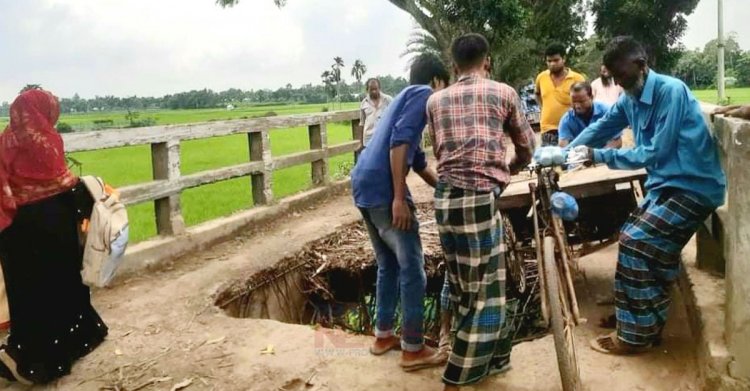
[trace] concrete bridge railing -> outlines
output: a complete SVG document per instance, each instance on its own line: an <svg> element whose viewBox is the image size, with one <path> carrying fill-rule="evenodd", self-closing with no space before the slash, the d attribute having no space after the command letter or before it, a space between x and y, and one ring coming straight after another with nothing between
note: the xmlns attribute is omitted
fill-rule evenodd
<svg viewBox="0 0 750 391"><path fill-rule="evenodd" d="M312 183L318 189L312 191L314 195L338 185L329 181L329 157L355 152L359 147L362 135L359 123L359 111L335 112L259 118L179 125L156 126L133 129L117 129L104 131L67 134L63 136L67 153L139 145L151 145L153 181L119 188L125 205L153 202L155 206L155 219L158 237L128 248L124 269L133 271L208 246L260 220L271 219L303 199L293 196L288 200L275 201L272 188L273 171L309 163L312 168ZM196 227L186 228L180 203L180 195L184 190L240 177L252 177L248 182L256 208L246 214L206 223ZM247 163L185 175L181 174L180 142L229 135L246 134L249 151ZM301 126L308 127L309 150L281 156L272 156L269 133L287 128ZM327 124L335 122L351 122L352 140L338 145L328 145Z"/></svg>
<svg viewBox="0 0 750 391"><path fill-rule="evenodd" d="M711 218L697 236L697 263L698 269L714 276L722 277L725 294L725 302L722 308L709 310L724 311L723 330L715 330L715 334L723 336L726 349L725 368L719 368L729 376L730 380L739 380L743 387L750 389L750 139L750 122L737 119L710 115L716 106L704 105L703 109L719 146L720 157L728 180L726 203Z"/></svg>

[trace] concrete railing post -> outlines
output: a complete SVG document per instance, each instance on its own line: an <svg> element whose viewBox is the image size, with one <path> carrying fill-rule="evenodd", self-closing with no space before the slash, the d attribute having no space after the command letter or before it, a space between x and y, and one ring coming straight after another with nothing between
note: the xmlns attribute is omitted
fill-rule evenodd
<svg viewBox="0 0 750 391"><path fill-rule="evenodd" d="M179 140L171 140L167 142L151 144L152 165L153 179L158 180L178 181L180 177L180 144ZM154 201L155 205L156 228L159 235L178 235L184 233L185 229L185 225L183 217L181 213L180 194L176 194L165 198L161 198Z"/></svg>
<svg viewBox="0 0 750 391"><path fill-rule="evenodd" d="M328 181L328 173L329 169L328 162L328 155L327 151L328 147L327 132L327 126L325 122L321 124L310 125L308 128L308 132L310 147L311 150L320 150L325 154L321 159L311 162L312 182L314 186L320 186L325 185Z"/></svg>
<svg viewBox="0 0 750 391"><path fill-rule="evenodd" d="M262 161L264 165L263 171L255 174L251 175L252 195L253 201L255 205L264 205L273 202L272 176L273 168L273 163L270 142L270 136L268 130L264 129L263 131L248 133L248 137L250 157L250 161Z"/></svg>

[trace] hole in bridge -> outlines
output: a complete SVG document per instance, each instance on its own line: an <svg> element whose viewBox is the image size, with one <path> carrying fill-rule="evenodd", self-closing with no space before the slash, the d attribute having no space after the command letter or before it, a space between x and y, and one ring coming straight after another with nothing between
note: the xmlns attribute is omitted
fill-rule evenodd
<svg viewBox="0 0 750 391"><path fill-rule="evenodd" d="M284 258L274 266L260 271L247 278L235 282L220 292L215 299L215 305L223 309L227 315L237 318L271 319L287 323L309 325L340 329L359 334L372 334L376 311L375 289L377 268L373 251L367 232L362 221L342 227L332 234L308 244L296 254ZM426 343L435 345L439 339L440 323L440 298L444 277L444 258L440 245L432 204L420 204L417 208L427 279L426 293L424 303L424 326ZM514 327L516 340L525 340L545 333L534 325L539 316L539 292L533 289L523 294L509 292L507 314L516 323ZM536 267L529 267L527 280L536 281ZM400 331L400 310L397 309L396 332Z"/></svg>

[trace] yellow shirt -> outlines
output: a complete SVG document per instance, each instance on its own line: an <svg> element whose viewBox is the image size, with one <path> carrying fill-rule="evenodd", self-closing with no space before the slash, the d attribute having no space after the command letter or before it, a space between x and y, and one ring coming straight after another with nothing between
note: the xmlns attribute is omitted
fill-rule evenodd
<svg viewBox="0 0 750 391"><path fill-rule="evenodd" d="M540 93L542 101L542 109L540 122L541 132L544 133L551 130L557 130L562 117L571 107L571 103L570 90L573 84L586 80L582 75L569 69L566 77L560 85L555 86L549 70L546 70L538 75L536 79L536 88Z"/></svg>

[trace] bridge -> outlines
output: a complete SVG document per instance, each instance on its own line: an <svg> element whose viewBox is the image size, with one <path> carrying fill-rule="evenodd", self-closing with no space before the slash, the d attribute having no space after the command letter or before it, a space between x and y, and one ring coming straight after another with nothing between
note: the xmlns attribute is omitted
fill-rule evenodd
<svg viewBox="0 0 750 391"><path fill-rule="evenodd" d="M181 382L197 389L238 390L440 389L440 368L405 375L397 366L398 356L372 357L366 352L372 337L295 323L295 315L287 310L305 297L288 293L299 277L267 274L312 251L310 243L345 243L347 247L335 254L355 253L369 247L369 242L355 229L360 217L348 194L348 181L331 181L328 158L356 151L360 138L357 112L327 113L71 134L63 136L69 153L134 145L150 145L154 180L121 188L126 205L153 202L158 236L130 247L124 268L112 288L93 291L93 302L111 329L106 343L74 366L73 373L50 387L54 389L164 389ZM610 291L617 250L614 245L581 260L589 281L579 286L583 312L591 321L576 330L583 381L592 389L633 390L748 389L750 377L750 266L750 225L745 221L750 212L750 123L732 119L712 118L708 115L729 180L727 204L709 219L683 254L685 266L663 345L656 353L630 358L603 356L589 350L586 340L601 332L595 321L607 311L595 302ZM184 190L239 177L248 177L255 208L187 228L181 213L180 195ZM551 336L515 346L512 372L489 380L471 389L556 390L560 388ZM249 152L248 163L187 175L180 173L180 145L181 141L246 133ZM275 200L271 186L275 170L303 164L311 165L313 188L297 195ZM292 126L307 126L310 150L285 156L272 156L269 133ZM246 288L260 289L281 276L285 289L267 288L264 307L253 307L253 302L233 307L221 302ZM351 122L352 141L337 145L328 145L327 124L344 121ZM432 194L417 178L408 178L417 200L428 204Z"/></svg>

